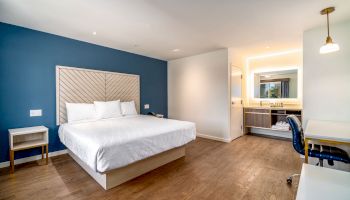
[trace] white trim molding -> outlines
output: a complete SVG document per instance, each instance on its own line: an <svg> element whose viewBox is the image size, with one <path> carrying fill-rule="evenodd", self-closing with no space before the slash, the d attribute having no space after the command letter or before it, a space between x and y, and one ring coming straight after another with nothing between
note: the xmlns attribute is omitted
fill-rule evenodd
<svg viewBox="0 0 350 200"><path fill-rule="evenodd" d="M14 161L15 165L34 161L42 159L41 154L40 155L36 155L34 156L28 157L17 159ZM66 149L58 151L52 152L51 152L47 155L50 157L52 157L60 155L66 154L68 153L67 149ZM0 163L0 168L10 167L10 161L7 161L5 162Z"/></svg>
<svg viewBox="0 0 350 200"><path fill-rule="evenodd" d="M233 140L229 138L222 138L208 135L199 133L197 133L196 136L202 138L213 140L222 142L229 143Z"/></svg>

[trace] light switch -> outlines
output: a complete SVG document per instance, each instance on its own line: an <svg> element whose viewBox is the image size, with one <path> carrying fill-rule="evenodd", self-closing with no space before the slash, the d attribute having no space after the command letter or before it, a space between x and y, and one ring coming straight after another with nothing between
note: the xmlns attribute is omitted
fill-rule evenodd
<svg viewBox="0 0 350 200"><path fill-rule="evenodd" d="M150 108L149 104L145 104L144 107L144 109L149 109Z"/></svg>
<svg viewBox="0 0 350 200"><path fill-rule="evenodd" d="M30 117L35 117L42 116L42 110L40 109L36 110L30 110Z"/></svg>

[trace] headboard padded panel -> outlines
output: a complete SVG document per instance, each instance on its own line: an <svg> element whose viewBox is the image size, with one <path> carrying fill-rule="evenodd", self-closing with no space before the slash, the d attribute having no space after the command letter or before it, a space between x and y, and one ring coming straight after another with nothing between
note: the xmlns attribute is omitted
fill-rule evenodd
<svg viewBox="0 0 350 200"><path fill-rule="evenodd" d="M126 74L112 72L93 70L78 68L60 66L56 66L56 101L57 125L59 125L67 122L66 103L93 103L93 101L110 101L119 99L122 101L135 101L137 111L140 112L140 81L138 75Z"/></svg>

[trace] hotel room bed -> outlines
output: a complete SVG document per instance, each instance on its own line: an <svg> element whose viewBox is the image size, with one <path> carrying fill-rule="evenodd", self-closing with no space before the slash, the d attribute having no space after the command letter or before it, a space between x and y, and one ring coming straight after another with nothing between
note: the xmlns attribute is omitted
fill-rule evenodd
<svg viewBox="0 0 350 200"><path fill-rule="evenodd" d="M56 119L59 126L59 137L62 143L67 147L69 155L98 183L107 190L168 163L185 156L185 148L187 143L195 139L196 135L195 123L158 118L151 116L140 115L140 76L138 75L61 66L56 66Z"/></svg>
<svg viewBox="0 0 350 200"><path fill-rule="evenodd" d="M131 116L109 119L105 119L94 121L71 124L66 123L61 125L59 129L59 136L62 143L83 162L96 172L103 173L114 169L123 167L135 162L145 159L174 148L182 146L195 139L196 135L195 124L190 122L181 121L157 118L152 116L140 115Z"/></svg>

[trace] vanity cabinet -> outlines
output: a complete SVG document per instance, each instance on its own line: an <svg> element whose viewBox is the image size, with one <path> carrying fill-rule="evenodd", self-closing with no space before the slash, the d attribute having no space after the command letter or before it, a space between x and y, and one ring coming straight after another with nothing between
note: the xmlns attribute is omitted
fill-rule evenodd
<svg viewBox="0 0 350 200"><path fill-rule="evenodd" d="M248 108L246 109L245 110L245 118L244 116L245 126L248 127L256 127L267 128L271 128L271 114L270 110L264 109L252 109Z"/></svg>
<svg viewBox="0 0 350 200"><path fill-rule="evenodd" d="M298 120L302 121L302 111L301 109L293 108L266 108L256 107L258 108L251 107L248 107L244 108L244 124L245 132L251 132L252 129L261 129L275 131L277 130L272 128L277 122L287 122L287 121L286 117L291 114L295 115L300 119ZM292 132L289 130L278 130L276 131L284 132Z"/></svg>

